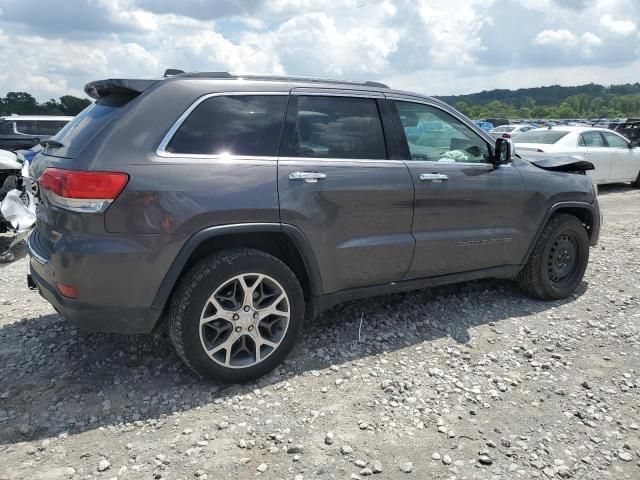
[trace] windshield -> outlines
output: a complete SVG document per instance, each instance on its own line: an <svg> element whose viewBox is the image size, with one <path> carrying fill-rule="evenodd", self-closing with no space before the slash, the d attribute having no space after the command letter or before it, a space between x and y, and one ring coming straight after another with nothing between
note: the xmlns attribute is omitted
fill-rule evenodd
<svg viewBox="0 0 640 480"><path fill-rule="evenodd" d="M518 134L516 143L527 143L550 144L554 144L570 132L565 131L551 130L545 129L547 130L532 130Z"/></svg>

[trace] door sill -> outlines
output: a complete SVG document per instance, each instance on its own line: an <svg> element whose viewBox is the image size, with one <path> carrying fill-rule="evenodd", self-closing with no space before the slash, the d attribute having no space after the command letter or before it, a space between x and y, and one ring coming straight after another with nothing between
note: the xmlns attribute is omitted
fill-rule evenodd
<svg viewBox="0 0 640 480"><path fill-rule="evenodd" d="M312 309L314 316L336 305L347 301L388 294L463 282L485 278L513 278L521 271L522 265L505 265L507 266L494 267L458 273L401 281L343 290L317 297L313 300L315 304Z"/></svg>

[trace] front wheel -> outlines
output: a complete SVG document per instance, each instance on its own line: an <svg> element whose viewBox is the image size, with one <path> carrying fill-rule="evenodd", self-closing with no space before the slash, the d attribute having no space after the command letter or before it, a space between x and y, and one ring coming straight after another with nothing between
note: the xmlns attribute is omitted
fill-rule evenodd
<svg viewBox="0 0 640 480"><path fill-rule="evenodd" d="M635 188L640 188L640 173L639 171L636 180L630 184Z"/></svg>
<svg viewBox="0 0 640 480"><path fill-rule="evenodd" d="M589 255L589 242L586 230L581 221L571 214L557 214L551 218L540 236L528 261L518 276L518 282L523 289L533 296L546 300L561 299L570 296L581 282L588 263Z"/></svg>
<svg viewBox="0 0 640 480"><path fill-rule="evenodd" d="M232 249L205 258L190 270L182 281L172 300L169 317L169 332L177 353L192 370L206 378L231 383L247 382L265 374L280 364L293 347L300 332L304 316L304 300L300 284L292 271L280 260L264 252L251 249Z"/></svg>

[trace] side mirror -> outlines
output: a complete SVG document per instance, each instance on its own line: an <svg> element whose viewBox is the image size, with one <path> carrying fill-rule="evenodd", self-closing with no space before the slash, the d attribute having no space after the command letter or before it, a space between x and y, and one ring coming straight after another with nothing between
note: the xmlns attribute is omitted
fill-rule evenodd
<svg viewBox="0 0 640 480"><path fill-rule="evenodd" d="M629 147L630 149L637 148L639 145L637 141L632 141L629 143Z"/></svg>
<svg viewBox="0 0 640 480"><path fill-rule="evenodd" d="M512 151L512 144L509 139L501 138L496 139L495 147L494 164L499 165L507 164L511 161Z"/></svg>

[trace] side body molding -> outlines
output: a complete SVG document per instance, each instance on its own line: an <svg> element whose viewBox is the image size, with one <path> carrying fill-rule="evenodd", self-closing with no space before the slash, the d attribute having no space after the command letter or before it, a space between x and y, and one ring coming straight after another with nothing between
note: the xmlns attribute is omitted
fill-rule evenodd
<svg viewBox="0 0 640 480"><path fill-rule="evenodd" d="M272 232L283 233L289 237L297 249L303 261L309 280L311 293L314 297L322 295L322 284L320 272L314 253L306 237L298 228L291 225L278 223L243 223L208 227L197 232L188 239L182 247L164 278L153 301L152 308L157 309L163 309L186 264L197 247L205 241L211 238L234 234L242 234L253 233L258 234Z"/></svg>

